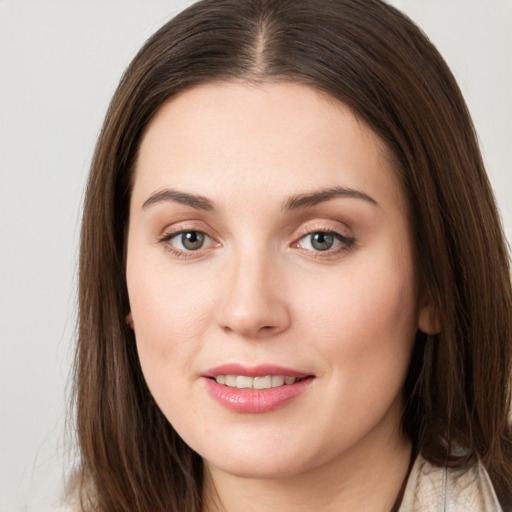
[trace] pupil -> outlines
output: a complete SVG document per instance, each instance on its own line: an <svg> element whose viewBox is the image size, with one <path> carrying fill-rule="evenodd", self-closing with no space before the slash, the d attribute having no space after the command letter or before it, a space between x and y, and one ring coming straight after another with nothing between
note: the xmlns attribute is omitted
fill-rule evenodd
<svg viewBox="0 0 512 512"><path fill-rule="evenodd" d="M318 232L313 235L311 244L313 248L319 251L323 251L327 250L331 248L334 242L334 236L328 233Z"/></svg>
<svg viewBox="0 0 512 512"><path fill-rule="evenodd" d="M182 243L184 247L188 250L196 250L202 247L204 240L204 234L196 231L187 232L182 234Z"/></svg>

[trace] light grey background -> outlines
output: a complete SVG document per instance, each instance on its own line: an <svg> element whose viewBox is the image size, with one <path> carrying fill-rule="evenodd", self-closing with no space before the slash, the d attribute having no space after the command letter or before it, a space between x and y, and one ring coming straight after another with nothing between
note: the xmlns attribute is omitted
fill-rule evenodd
<svg viewBox="0 0 512 512"><path fill-rule="evenodd" d="M94 145L109 99L123 70L145 39L190 0L150 0L56 1L0 0L0 512L50 510L52 500L58 496L62 475L72 461L66 454L64 431L66 389L74 339L76 264L83 188ZM512 0L394 0L394 4L410 15L427 33L452 67L472 112L510 241L512 236L512 180L510 150L512 143Z"/></svg>

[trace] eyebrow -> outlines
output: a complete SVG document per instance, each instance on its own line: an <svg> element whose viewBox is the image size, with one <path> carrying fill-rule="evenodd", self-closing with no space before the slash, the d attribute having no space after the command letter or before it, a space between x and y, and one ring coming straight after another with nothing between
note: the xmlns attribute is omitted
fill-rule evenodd
<svg viewBox="0 0 512 512"><path fill-rule="evenodd" d="M309 208L326 201L337 198L353 198L366 201L374 205L378 206L377 201L367 194L361 191L355 189L343 187L335 187L308 193L296 194L287 199L283 207L283 211L296 210L296 209ZM152 205L163 202L176 202L198 210L211 211L215 210L213 202L201 195L195 195L167 188L151 194L142 206L142 210L146 210Z"/></svg>
<svg viewBox="0 0 512 512"><path fill-rule="evenodd" d="M205 197L198 195L194 195L170 189L163 189L152 194L142 205L142 210L147 210L152 205L162 202L166 202L170 201L179 203L190 207L196 209L207 211L213 211L214 207L213 203Z"/></svg>
<svg viewBox="0 0 512 512"><path fill-rule="evenodd" d="M343 187L335 187L317 191L310 193L297 194L290 197L286 202L283 208L285 211L312 207L323 202L338 198L352 198L366 201L376 206L379 206L377 201L366 193L355 189Z"/></svg>

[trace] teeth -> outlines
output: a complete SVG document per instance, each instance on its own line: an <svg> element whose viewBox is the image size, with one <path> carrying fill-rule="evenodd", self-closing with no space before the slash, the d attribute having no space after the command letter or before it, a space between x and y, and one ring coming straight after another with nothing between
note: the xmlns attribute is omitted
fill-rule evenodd
<svg viewBox="0 0 512 512"><path fill-rule="evenodd" d="M294 384L298 379L295 377L279 375L270 376L254 377L255 378L241 375L220 375L214 378L218 384L226 385L226 386L239 389L267 389Z"/></svg>
<svg viewBox="0 0 512 512"><path fill-rule="evenodd" d="M225 385L231 387L236 387L236 383L237 377L233 375L229 375L225 376Z"/></svg>
<svg viewBox="0 0 512 512"><path fill-rule="evenodd" d="M236 379L236 383L235 387L241 389L251 389L253 386L253 380L251 377L243 376L237 376Z"/></svg>
<svg viewBox="0 0 512 512"><path fill-rule="evenodd" d="M273 387L278 387L284 385L285 381L285 377L283 376L272 376L271 385Z"/></svg>
<svg viewBox="0 0 512 512"><path fill-rule="evenodd" d="M254 378L253 383L253 388L256 389L268 389L272 387L272 380L271 376L267 376L263 377L258 377Z"/></svg>

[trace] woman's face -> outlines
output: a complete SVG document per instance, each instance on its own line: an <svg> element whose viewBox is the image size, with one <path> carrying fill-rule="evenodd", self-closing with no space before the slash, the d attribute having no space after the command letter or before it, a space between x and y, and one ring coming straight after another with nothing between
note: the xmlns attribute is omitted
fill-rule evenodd
<svg viewBox="0 0 512 512"><path fill-rule="evenodd" d="M402 408L401 395L415 333L429 313L418 298L406 201L390 159L378 138L343 105L305 86L289 84L200 86L182 93L160 109L145 133L136 165L128 235L127 282L137 346L143 373L157 404L182 438L215 469L243 476L273 477L295 474L339 460L348 459L397 439Z"/></svg>

